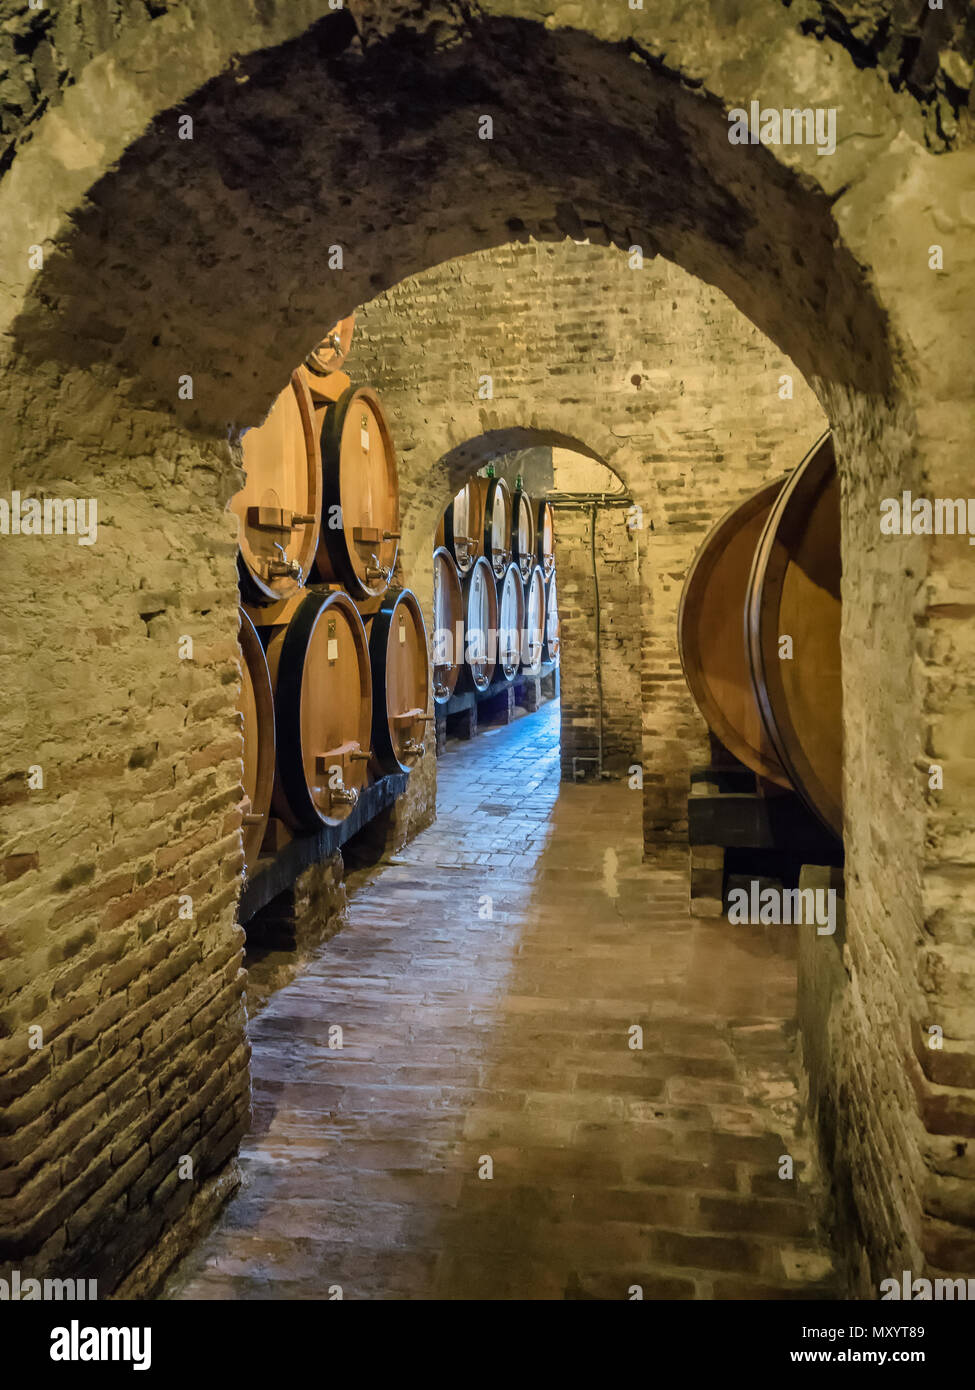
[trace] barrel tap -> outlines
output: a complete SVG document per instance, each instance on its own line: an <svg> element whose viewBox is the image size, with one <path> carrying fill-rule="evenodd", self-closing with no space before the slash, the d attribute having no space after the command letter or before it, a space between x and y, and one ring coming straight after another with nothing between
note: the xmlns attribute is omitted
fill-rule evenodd
<svg viewBox="0 0 975 1390"><path fill-rule="evenodd" d="M303 571L299 562L288 557L285 548L278 542L274 542L274 548L282 555L280 560L272 558L268 562L268 578L287 577L296 579L300 587L303 582Z"/></svg>
<svg viewBox="0 0 975 1390"><path fill-rule="evenodd" d="M381 580L385 585L389 584L392 574L392 568L383 566L380 562L378 557L374 552L370 557L373 563L366 566L366 575L367 581Z"/></svg>

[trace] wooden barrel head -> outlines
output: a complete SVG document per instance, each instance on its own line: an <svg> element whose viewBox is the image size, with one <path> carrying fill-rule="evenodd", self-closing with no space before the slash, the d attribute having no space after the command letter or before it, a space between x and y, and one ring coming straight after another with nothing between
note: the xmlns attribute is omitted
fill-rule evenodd
<svg viewBox="0 0 975 1390"><path fill-rule="evenodd" d="M354 329L355 315L351 314L335 323L322 341L306 358L305 363L311 373L321 376L325 376L341 368L350 349Z"/></svg>
<svg viewBox="0 0 975 1390"><path fill-rule="evenodd" d="M525 585L525 617L522 656L523 667L527 674L537 674L541 667L545 633L545 586L541 567L536 565L532 570L530 576Z"/></svg>
<svg viewBox="0 0 975 1390"><path fill-rule="evenodd" d="M446 510L443 517L440 543L453 555L458 572L463 575L468 573L476 560L483 552L483 515L484 493L477 485L481 480L473 479L460 490Z"/></svg>
<svg viewBox="0 0 975 1390"><path fill-rule="evenodd" d="M755 551L773 505L783 486L783 477L766 484L722 517L708 534L692 562L685 581L678 614L678 646L685 678L692 694L709 727L734 756L759 775L785 788L791 785L766 729L752 678L744 626L744 615L750 573Z"/></svg>
<svg viewBox="0 0 975 1390"><path fill-rule="evenodd" d="M560 623L558 609L556 574L553 568L545 588L545 615L543 657L544 662L558 663L560 656Z"/></svg>
<svg viewBox="0 0 975 1390"><path fill-rule="evenodd" d="M491 566L484 556L479 556L462 581L465 613L465 665L463 674L464 686L484 691L490 685L496 666L498 607L496 580Z"/></svg>
<svg viewBox="0 0 975 1390"><path fill-rule="evenodd" d="M272 687L265 654L256 630L248 615L241 609L239 613L239 639L241 651L241 686L238 705L243 727L243 771L242 780L244 792L242 836L246 872L250 874L256 864L265 832L271 804L275 762L275 730Z"/></svg>
<svg viewBox="0 0 975 1390"><path fill-rule="evenodd" d="M525 601L524 588L519 567L513 562L508 565L503 577L498 583L498 608L497 663L496 678L503 683L510 683L516 678L521 662L521 653L525 611Z"/></svg>
<svg viewBox="0 0 975 1390"><path fill-rule="evenodd" d="M555 567L553 516L551 506L545 499L538 501L536 517L536 559L543 572L546 583Z"/></svg>
<svg viewBox="0 0 975 1390"><path fill-rule="evenodd" d="M320 423L324 498L322 523L315 564L320 579L342 584L354 599L366 599L384 594L395 566L399 537L399 491L395 450L386 416L377 393L368 387L351 388L333 404L316 409L316 420Z"/></svg>
<svg viewBox="0 0 975 1390"><path fill-rule="evenodd" d="M445 704L456 688L464 660L464 600L454 559L446 548L440 547L434 552L433 561L434 581L433 692L436 703Z"/></svg>
<svg viewBox="0 0 975 1390"><path fill-rule="evenodd" d="M517 487L512 495L512 516L511 549L513 561L518 564L523 580L529 581L536 563L535 546L535 518L531 500L526 492Z"/></svg>
<svg viewBox="0 0 975 1390"><path fill-rule="evenodd" d="M483 553L491 565L497 579L501 581L511 560L512 505L510 489L502 477L475 480L480 484L479 491L483 491Z"/></svg>
<svg viewBox="0 0 975 1390"><path fill-rule="evenodd" d="M760 708L780 762L807 803L838 837L843 834L843 727L842 722L840 489L831 434L818 442L786 482L770 514L755 553L749 581L746 614L749 660ZM784 660L780 639L791 638L791 658Z"/></svg>
<svg viewBox="0 0 975 1390"><path fill-rule="evenodd" d="M322 470L309 393L298 373L293 373L289 386L276 399L263 423L242 435L243 466L248 477L243 488L231 499L230 508L239 517L240 572L245 596L258 603L285 599L297 593L307 581L318 545L322 495Z"/></svg>
<svg viewBox="0 0 975 1390"><path fill-rule="evenodd" d="M272 629L266 652L273 685L278 745L278 755L273 800L273 811L293 829L311 831L342 821L353 808L366 779L372 724L372 686L367 638L360 615L347 595L335 590L328 594L312 593L300 604L287 626Z"/></svg>
<svg viewBox="0 0 975 1390"><path fill-rule="evenodd" d="M411 590L396 588L388 590L374 616L369 619L368 630L373 692L372 747L375 761L382 774L410 771L425 751L424 739L430 678L426 630L419 603Z"/></svg>

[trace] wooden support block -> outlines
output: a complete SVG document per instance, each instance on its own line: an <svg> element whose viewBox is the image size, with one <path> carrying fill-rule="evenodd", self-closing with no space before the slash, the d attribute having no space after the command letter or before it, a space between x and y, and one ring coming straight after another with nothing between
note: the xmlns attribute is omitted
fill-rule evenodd
<svg viewBox="0 0 975 1390"><path fill-rule="evenodd" d="M279 818L271 816L268 820L264 838L261 848L261 854L275 854L289 844L293 838L291 831Z"/></svg>
<svg viewBox="0 0 975 1390"><path fill-rule="evenodd" d="M713 846L691 845L690 850L690 898L714 898L721 902L723 895L725 850L721 846Z"/></svg>
<svg viewBox="0 0 975 1390"><path fill-rule="evenodd" d="M450 722L448 726L452 735L463 740L469 740L476 737L478 726L478 707L476 702L472 702L470 705L448 716Z"/></svg>
<svg viewBox="0 0 975 1390"><path fill-rule="evenodd" d="M515 695L513 683L492 690L479 701L479 721L484 724L499 725L507 725L512 721L515 707Z"/></svg>
<svg viewBox="0 0 975 1390"><path fill-rule="evenodd" d="M690 912L693 917L718 917L723 915L723 887L725 852L723 847L715 845L694 845L690 845L690 872L689 876Z"/></svg>
<svg viewBox="0 0 975 1390"><path fill-rule="evenodd" d="M540 676L523 675L516 683L516 702L528 712L536 712L543 702L542 695L542 685Z"/></svg>

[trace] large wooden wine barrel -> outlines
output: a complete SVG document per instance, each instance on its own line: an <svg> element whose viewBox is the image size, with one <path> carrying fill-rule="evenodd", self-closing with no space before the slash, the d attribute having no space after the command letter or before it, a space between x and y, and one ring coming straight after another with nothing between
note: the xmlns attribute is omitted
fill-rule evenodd
<svg viewBox="0 0 975 1390"><path fill-rule="evenodd" d="M496 680L500 683L511 683L515 678L520 667L525 611L525 599L524 588L519 567L513 562L508 565L502 578L498 583L498 624Z"/></svg>
<svg viewBox="0 0 975 1390"><path fill-rule="evenodd" d="M496 665L498 614L498 600L496 582L492 568L484 556L478 556L463 579L463 590L465 621L465 664L460 683L465 688L484 690L490 685Z"/></svg>
<svg viewBox="0 0 975 1390"><path fill-rule="evenodd" d="M543 662L557 664L560 657L560 624L558 610L556 573L553 569L545 587L545 612L543 654Z"/></svg>
<svg viewBox="0 0 975 1390"><path fill-rule="evenodd" d="M399 493L396 458L389 426L377 393L368 387L350 387L335 403L315 410L316 420L320 422L324 502L321 528L315 560L316 575L325 582L340 582L353 598L361 600L382 595L388 586L395 564L399 539Z"/></svg>
<svg viewBox="0 0 975 1390"><path fill-rule="evenodd" d="M464 600L454 559L445 547L438 547L433 556L434 587L433 692L435 703L444 704L454 692L464 663Z"/></svg>
<svg viewBox="0 0 975 1390"><path fill-rule="evenodd" d="M536 565L525 585L525 614L522 659L523 668L527 675L536 675L541 668L545 634L545 586L541 568Z"/></svg>
<svg viewBox="0 0 975 1390"><path fill-rule="evenodd" d="M767 731L779 761L806 802L838 837L843 833L843 759L842 680L840 647L841 601L840 491L832 437L828 433L818 442L780 490L756 549L748 582L746 621L751 674ZM791 638L791 653L786 657L785 637Z"/></svg>
<svg viewBox="0 0 975 1390"><path fill-rule="evenodd" d="M483 511L484 493L477 485L480 480L474 479L459 491L445 512L437 531L436 546L446 548L453 558L459 574L466 575L483 551Z"/></svg>
<svg viewBox="0 0 975 1390"><path fill-rule="evenodd" d="M272 687L265 654L256 630L248 615L241 609L239 613L239 639L241 651L241 687L238 702L238 710L242 719L243 745L243 848L246 872L251 873L256 863L264 836L271 804L275 763L275 729Z"/></svg>
<svg viewBox="0 0 975 1390"><path fill-rule="evenodd" d="M555 567L553 515L551 505L544 499L537 503L536 524L536 559L542 570L546 583Z"/></svg>
<svg viewBox="0 0 975 1390"><path fill-rule="evenodd" d="M766 484L726 514L708 534L692 562L684 586L678 614L678 646L685 679L698 706L712 731L741 762L763 777L786 788L791 784L768 734L753 681L743 618L755 550L784 481L783 477Z"/></svg>
<svg viewBox="0 0 975 1390"><path fill-rule="evenodd" d="M519 567L524 581L528 583L536 563L535 544L535 518L531 499L521 486L520 479L512 495L512 515L511 548L512 559Z"/></svg>
<svg viewBox="0 0 975 1390"><path fill-rule="evenodd" d="M297 593L308 579L318 547L322 498L322 464L312 418L312 402L300 375L296 371L261 425L247 430L242 437L243 464L247 477L244 486L229 503L239 519L239 566L245 598L260 603L288 598Z"/></svg>
<svg viewBox="0 0 975 1390"><path fill-rule="evenodd" d="M310 372L318 376L325 376L341 368L350 349L354 329L355 315L352 314L340 320L332 327L318 346L309 353L305 360L305 364Z"/></svg>
<svg viewBox="0 0 975 1390"><path fill-rule="evenodd" d="M486 478L478 478L473 481L482 496L483 534L482 550L485 557L492 566L496 579L501 580L511 560L512 505L510 489L503 478L490 475Z"/></svg>
<svg viewBox="0 0 975 1390"><path fill-rule="evenodd" d="M372 723L372 689L368 643L362 620L351 599L339 590L328 593L311 593L297 606L288 624L271 629L266 654L273 686L277 734L277 760L272 810L293 830L312 832L345 819L356 802L367 775Z"/></svg>
<svg viewBox="0 0 975 1390"><path fill-rule="evenodd" d="M387 590L376 612L365 619L369 643L373 697L372 742L373 757L380 774L408 772L423 754L430 676L426 629L419 603L411 590L397 587Z"/></svg>

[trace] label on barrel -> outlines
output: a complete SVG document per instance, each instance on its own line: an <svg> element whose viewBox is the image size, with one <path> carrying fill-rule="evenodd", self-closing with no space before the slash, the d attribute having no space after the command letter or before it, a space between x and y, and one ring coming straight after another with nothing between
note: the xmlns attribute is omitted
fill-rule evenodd
<svg viewBox="0 0 975 1390"><path fill-rule="evenodd" d="M405 645L406 639L406 634L405 617L401 614L399 621L399 626L398 630L400 643Z"/></svg>
<svg viewBox="0 0 975 1390"><path fill-rule="evenodd" d="M368 416L362 415L360 418L360 441L361 447L364 452L369 452L370 440L368 425Z"/></svg>
<svg viewBox="0 0 975 1390"><path fill-rule="evenodd" d="M328 621L327 632L327 658L330 662L338 660L339 650L339 646L336 633L336 624L334 618Z"/></svg>

